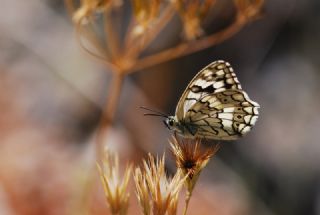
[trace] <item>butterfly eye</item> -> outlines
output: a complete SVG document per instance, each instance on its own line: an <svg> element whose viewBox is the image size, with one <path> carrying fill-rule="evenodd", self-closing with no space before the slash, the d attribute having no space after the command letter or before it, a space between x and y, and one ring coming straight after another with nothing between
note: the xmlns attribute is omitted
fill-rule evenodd
<svg viewBox="0 0 320 215"><path fill-rule="evenodd" d="M170 118L169 122L169 126L173 126L174 123L172 118L171 120Z"/></svg>

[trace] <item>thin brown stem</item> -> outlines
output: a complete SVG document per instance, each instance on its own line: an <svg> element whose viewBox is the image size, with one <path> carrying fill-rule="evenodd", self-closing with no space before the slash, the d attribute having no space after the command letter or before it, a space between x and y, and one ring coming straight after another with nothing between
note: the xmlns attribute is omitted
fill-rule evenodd
<svg viewBox="0 0 320 215"><path fill-rule="evenodd" d="M98 160L100 159L103 152L103 150L104 142L106 138L107 129L113 122L120 95L124 77L123 73L119 71L113 73L113 77L109 89L107 101L105 107L103 111L101 120L99 126L97 136L97 140L96 153Z"/></svg>
<svg viewBox="0 0 320 215"><path fill-rule="evenodd" d="M101 47L101 45L97 38L96 39L95 34L93 34L89 31L83 28L82 24L80 23L79 22L76 26L76 31L77 39L82 49L90 55L93 56L93 57L103 61L108 61L105 51ZM90 44L100 53L96 53L89 49L83 42L82 37L83 37L90 42Z"/></svg>
<svg viewBox="0 0 320 215"><path fill-rule="evenodd" d="M97 42L94 42L95 40L89 32L86 31L79 25L76 26L76 30L77 32L76 37L80 46L84 51L86 53L90 56L95 60L98 61L103 64L112 71L117 71L118 69L115 65L110 62L109 61L104 50L100 48L101 46ZM88 41L90 41L95 48L97 47L99 50L105 54L105 56L99 55L101 54L96 53L89 48L83 43L81 37L84 36L85 36Z"/></svg>
<svg viewBox="0 0 320 215"><path fill-rule="evenodd" d="M161 16L157 21L151 28L152 29L147 29L145 34L141 37L138 37L141 39L135 43L129 43L129 45L133 46L127 56L133 59L137 58L142 51L146 49L155 38L169 22L173 16L175 11L172 5L173 4L169 4L164 10L162 15Z"/></svg>
<svg viewBox="0 0 320 215"><path fill-rule="evenodd" d="M187 211L189 204L192 194L190 191L187 191L186 197L185 200L185 206L183 211L183 215L186 215L187 213Z"/></svg>
<svg viewBox="0 0 320 215"><path fill-rule="evenodd" d="M132 41L133 43L134 33L134 29L137 25L136 21L135 20L133 16L130 20L130 22L127 28L124 40L124 44L123 42L125 48L131 47Z"/></svg>
<svg viewBox="0 0 320 215"><path fill-rule="evenodd" d="M119 36L114 26L115 26L114 23L112 23L113 20L111 15L111 11L107 10L106 10L104 14L104 28L106 36L106 43L109 47L111 56L111 60L112 59L118 58L116 57L119 56Z"/></svg>
<svg viewBox="0 0 320 215"><path fill-rule="evenodd" d="M73 0L65 0L64 3L65 1L66 8L68 13L70 17L72 17L75 10L75 7L73 3Z"/></svg>
<svg viewBox="0 0 320 215"><path fill-rule="evenodd" d="M134 65L132 69L125 72L128 74L133 73L148 67L156 65L164 62L170 60L183 56L202 50L222 42L231 37L235 34L240 31L247 21L240 16L238 16L234 23L228 27L226 29L201 39L191 42L186 42L176 46L172 48L167 49L159 53L154 54L150 56L145 57L137 61L136 65Z"/></svg>

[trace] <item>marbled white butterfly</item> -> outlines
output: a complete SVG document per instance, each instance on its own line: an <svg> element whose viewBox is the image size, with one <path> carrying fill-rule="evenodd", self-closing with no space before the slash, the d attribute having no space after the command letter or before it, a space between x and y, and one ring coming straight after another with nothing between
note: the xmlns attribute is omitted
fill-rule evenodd
<svg viewBox="0 0 320 215"><path fill-rule="evenodd" d="M191 81L182 95L176 108L175 116L167 116L159 112L144 115L156 115L166 117L164 121L165 125L170 129L187 138L200 138L222 140L235 140L249 132L257 120L259 104L251 100L248 96L246 92L242 90L241 86L230 64L222 60L218 60L210 64L201 70Z"/></svg>

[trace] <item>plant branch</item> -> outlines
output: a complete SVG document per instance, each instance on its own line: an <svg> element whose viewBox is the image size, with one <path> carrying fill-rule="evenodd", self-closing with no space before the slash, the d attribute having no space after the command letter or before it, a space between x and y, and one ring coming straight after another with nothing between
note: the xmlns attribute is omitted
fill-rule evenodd
<svg viewBox="0 0 320 215"><path fill-rule="evenodd" d="M190 42L185 42L172 48L167 49L159 53L154 54L150 56L145 57L137 61L131 70L127 70L126 73L127 74L133 73L148 67L165 62L166 61L190 54L207 48L222 42L231 37L242 29L242 28L248 21L241 16L237 16L234 23L225 29L219 32L213 34L204 38Z"/></svg>
<svg viewBox="0 0 320 215"><path fill-rule="evenodd" d="M113 27L116 26L112 23L113 19L112 21L111 11L107 10L106 10L104 14L104 28L106 36L106 44L109 46L110 50L111 58L112 60L116 58L119 54L119 36L115 28Z"/></svg>
<svg viewBox="0 0 320 215"><path fill-rule="evenodd" d="M101 49L99 43L96 39L93 34L92 34L88 31L82 28L81 24L77 24L76 29L76 34L78 42L83 50L87 53L93 57L103 61L107 61L107 57L105 56L103 56L94 52L87 47L86 46L83 42L81 37L85 37L98 51L98 52L103 53L105 54L103 49Z"/></svg>
<svg viewBox="0 0 320 215"><path fill-rule="evenodd" d="M108 127L112 124L114 119L119 99L123 83L124 76L122 72L118 71L112 72L113 76L113 77L111 81L111 84L109 88L107 101L105 107L103 111L101 120L98 128L96 152L98 160L101 158L103 152L103 148L105 139L105 135L107 132Z"/></svg>
<svg viewBox="0 0 320 215"><path fill-rule="evenodd" d="M132 59L133 59L137 58L142 51L146 49L155 38L155 37L159 35L159 34L168 23L171 19L174 14L174 10L173 6L170 4L164 9L163 14L150 29L147 29L145 34L141 37L138 37L141 39L135 43L137 44L131 43L127 44L129 45L133 45L133 46L128 54L128 56Z"/></svg>
<svg viewBox="0 0 320 215"><path fill-rule="evenodd" d="M189 204L192 194L190 191L187 191L186 197L185 200L185 206L183 211L183 215L186 215L187 213L187 211Z"/></svg>

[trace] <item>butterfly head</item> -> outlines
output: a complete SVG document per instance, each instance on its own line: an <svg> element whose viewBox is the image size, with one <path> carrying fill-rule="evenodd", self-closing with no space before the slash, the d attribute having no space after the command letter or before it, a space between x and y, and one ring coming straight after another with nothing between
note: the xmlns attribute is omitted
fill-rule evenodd
<svg viewBox="0 0 320 215"><path fill-rule="evenodd" d="M154 116L166 118L163 121L166 127L170 130L177 131L179 133L181 133L182 129L182 127L179 121L176 116L169 116L161 112L157 111L144 107L140 107L141 109L149 111L149 113L144 113L145 116Z"/></svg>
<svg viewBox="0 0 320 215"><path fill-rule="evenodd" d="M170 130L177 130L178 126L179 123L177 121L175 116L169 116L163 121L166 127Z"/></svg>

